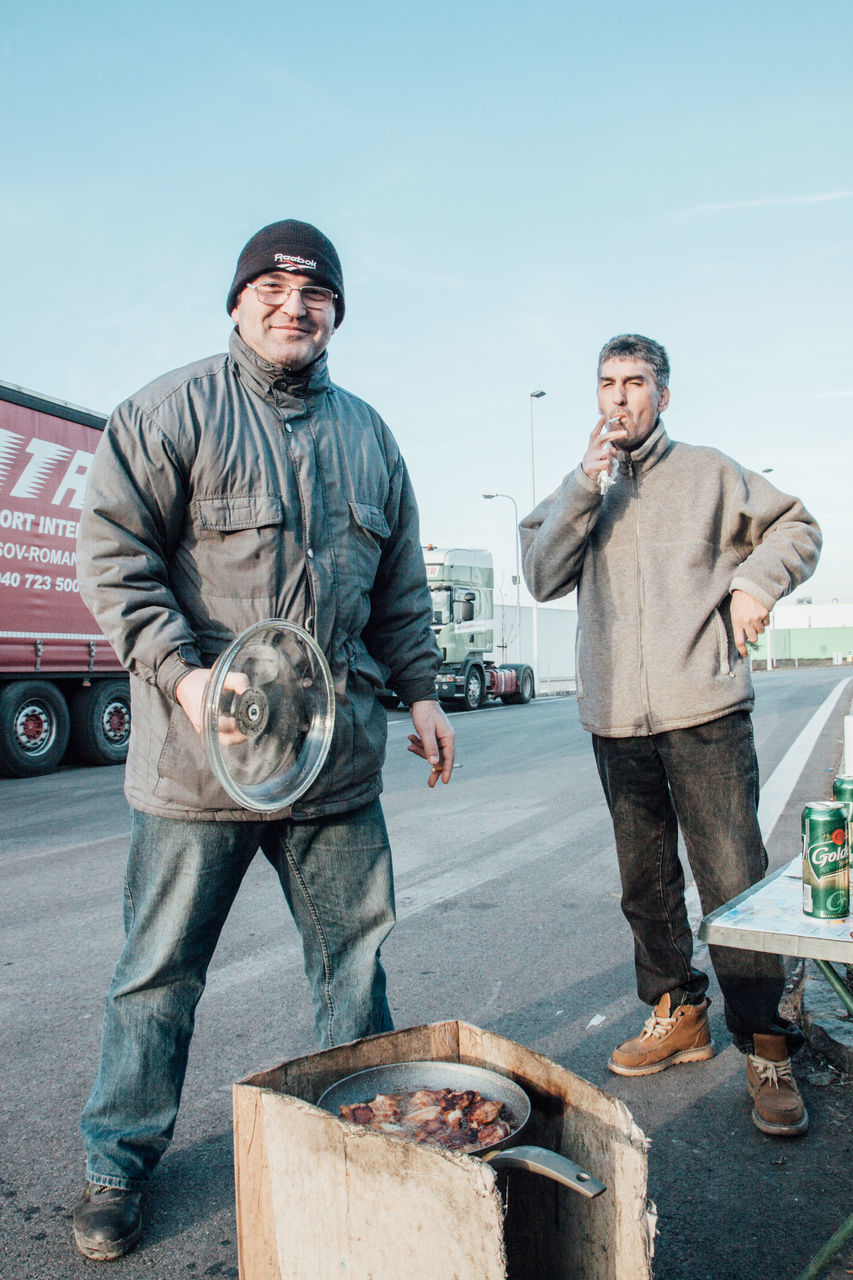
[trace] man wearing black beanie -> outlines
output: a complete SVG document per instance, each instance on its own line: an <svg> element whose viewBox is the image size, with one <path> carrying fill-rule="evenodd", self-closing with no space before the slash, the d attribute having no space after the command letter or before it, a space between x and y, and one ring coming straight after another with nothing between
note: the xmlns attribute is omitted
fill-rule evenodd
<svg viewBox="0 0 853 1280"><path fill-rule="evenodd" d="M329 380L326 348L346 309L340 258L328 238L310 224L289 219L264 227L243 247L226 301L235 325L227 352L164 375L116 408L107 425L92 468L77 544L80 592L131 676L133 722L124 789L133 812L125 913L126 939L106 1001L100 1069L81 1121L88 1172L73 1218L76 1245L87 1258L110 1261L132 1250L141 1235L141 1191L171 1139L182 1089L195 1012L216 942L246 870L259 847L277 873L301 937L321 1048L392 1029L379 948L395 923L390 849L379 799L387 722L376 693L389 683L409 706L414 730L408 748L430 764L429 785L451 780L455 735L436 698L435 679L441 659L433 631L414 494L398 445L375 409ZM295 622L313 637L329 662L335 694L334 734L326 762L308 789L290 807L263 813L239 806L208 767L200 737L202 701L211 666L229 642L253 623L273 617Z"/></svg>
<svg viewBox="0 0 853 1280"><path fill-rule="evenodd" d="M342 270L337 252L329 239L312 225L294 220L287 220L265 226L249 240L241 252L225 308L231 315L244 286L264 273L282 271L307 273L321 283L330 287L335 293L335 329L341 325L345 309Z"/></svg>

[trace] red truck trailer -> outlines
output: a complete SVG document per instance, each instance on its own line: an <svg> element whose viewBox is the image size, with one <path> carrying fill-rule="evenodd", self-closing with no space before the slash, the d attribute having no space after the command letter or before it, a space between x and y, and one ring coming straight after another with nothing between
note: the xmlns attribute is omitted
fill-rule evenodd
<svg viewBox="0 0 853 1280"><path fill-rule="evenodd" d="M81 763L121 763L126 759L130 728L130 687L115 654L79 597L76 574L76 539L88 474L105 416L0 381L0 771L19 778L53 772L67 752Z"/></svg>

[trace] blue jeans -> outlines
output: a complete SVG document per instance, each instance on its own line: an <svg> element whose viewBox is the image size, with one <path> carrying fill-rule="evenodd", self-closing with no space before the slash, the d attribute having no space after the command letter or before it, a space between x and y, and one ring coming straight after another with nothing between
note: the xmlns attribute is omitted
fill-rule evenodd
<svg viewBox="0 0 853 1280"><path fill-rule="evenodd" d="M390 850L381 806L378 800L358 810L313 821L240 822L182 821L134 812L124 900L125 943L106 1000L99 1074L81 1120L89 1181L137 1191L146 1180L171 1140L180 1100L196 1008L219 935L243 878L259 846L276 871L302 939L305 969L311 986L316 1028L321 1048L392 1029L379 950L394 924L394 897Z"/></svg>
<svg viewBox="0 0 853 1280"><path fill-rule="evenodd" d="M685 902L685 878L677 850L679 824L705 916L760 880L767 869L767 857L757 818L759 781L750 714L739 711L699 726L637 738L606 738L593 735L595 757L613 823L622 888L622 909L633 931L638 996L652 1006L667 992L673 1005L703 1001L709 977L692 966L693 940ZM779 1015L778 1006L784 985L784 968L778 956L713 945L709 954L724 997L726 1022L738 1049L753 1052L753 1034L786 1035L791 1052L802 1044L802 1033Z"/></svg>

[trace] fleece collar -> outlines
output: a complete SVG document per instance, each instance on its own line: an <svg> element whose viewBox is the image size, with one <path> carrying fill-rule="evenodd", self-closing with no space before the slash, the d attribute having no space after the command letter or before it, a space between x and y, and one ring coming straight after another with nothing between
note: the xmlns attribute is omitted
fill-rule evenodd
<svg viewBox="0 0 853 1280"><path fill-rule="evenodd" d="M651 469L670 449L671 443L662 421L659 417L657 424L645 441L635 450L628 453L619 453L620 466L627 470L629 462L635 473L642 473Z"/></svg>

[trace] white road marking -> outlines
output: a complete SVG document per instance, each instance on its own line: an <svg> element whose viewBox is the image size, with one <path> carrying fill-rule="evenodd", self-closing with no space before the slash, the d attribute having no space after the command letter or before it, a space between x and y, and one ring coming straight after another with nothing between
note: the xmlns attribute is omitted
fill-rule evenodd
<svg viewBox="0 0 853 1280"><path fill-rule="evenodd" d="M763 837L767 841L784 809L820 735L829 717L850 681L849 677L840 682L827 697L792 744L766 783L761 788L759 808L759 819Z"/></svg>

